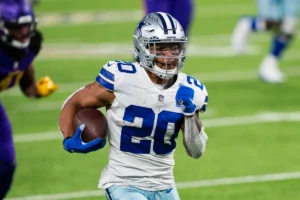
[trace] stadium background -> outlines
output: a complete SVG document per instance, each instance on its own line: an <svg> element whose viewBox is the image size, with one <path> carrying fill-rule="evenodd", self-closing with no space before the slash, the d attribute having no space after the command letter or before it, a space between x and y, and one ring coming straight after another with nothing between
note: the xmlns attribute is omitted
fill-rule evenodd
<svg viewBox="0 0 300 200"><path fill-rule="evenodd" d="M207 113L201 115L209 137L209 141L206 153L200 160L193 160L186 155L180 137L178 139L175 157L176 161L174 172L180 195L183 200L197 199L248 200L259 200L300 199L300 147L299 143L300 101L300 65L300 42L296 39L286 53L281 63L282 69L288 76L287 83L272 85L263 83L257 79L257 67L268 49L271 38L269 34L253 35L246 56L235 56L229 46L230 35L239 16L246 13L252 14L256 13L255 0L197 0L195 4L195 15L190 34L188 54L184 71L201 80L208 87L209 101ZM102 65L109 60L132 60L132 54L124 49L132 49L132 37L134 28L143 15L143 6L141 0L105 0L43 0L34 7L40 21L39 27L44 34L45 40L44 48L35 63L37 77L49 75L60 85L58 91L51 97L36 101L24 98L17 87L1 94L1 99L5 106L13 124L18 164L13 186L7 198L11 200L42 199L71 199L75 198L88 200L105 199L103 191L96 189L101 170L107 162L108 145L103 150L85 155L66 153L62 147L62 136L58 129L58 116L63 101L70 93L86 83L93 81Z"/></svg>

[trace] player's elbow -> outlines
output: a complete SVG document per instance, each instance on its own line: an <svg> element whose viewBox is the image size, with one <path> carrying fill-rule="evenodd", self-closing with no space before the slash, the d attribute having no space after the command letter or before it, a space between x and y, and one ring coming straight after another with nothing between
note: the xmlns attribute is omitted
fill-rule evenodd
<svg viewBox="0 0 300 200"><path fill-rule="evenodd" d="M184 143L183 143L187 153L191 158L198 159L204 154L205 149L206 145L204 146L205 145L201 145L194 143L187 143L184 139Z"/></svg>
<svg viewBox="0 0 300 200"><path fill-rule="evenodd" d="M184 145L187 152L189 156L195 159L199 159L204 153L206 148L207 141L207 137L197 137L193 139L193 140L189 138L190 139L184 139Z"/></svg>
<svg viewBox="0 0 300 200"><path fill-rule="evenodd" d="M62 107L61 108L62 111L65 106L69 106L73 107L77 109L79 108L81 104L80 105L81 101L80 100L82 99L78 98L78 96L76 98L75 96L78 92L84 89L84 87L82 87L80 88L68 96L63 103ZM79 96L80 97L80 94Z"/></svg>
<svg viewBox="0 0 300 200"><path fill-rule="evenodd" d="M198 147L200 146L196 146L186 145L185 143L185 148L187 153L191 158L198 159L204 154L205 149L201 148Z"/></svg>
<svg viewBox="0 0 300 200"><path fill-rule="evenodd" d="M195 159L199 159L201 156L202 158L202 156L204 153L204 151L198 151L191 153L191 155L190 156Z"/></svg>

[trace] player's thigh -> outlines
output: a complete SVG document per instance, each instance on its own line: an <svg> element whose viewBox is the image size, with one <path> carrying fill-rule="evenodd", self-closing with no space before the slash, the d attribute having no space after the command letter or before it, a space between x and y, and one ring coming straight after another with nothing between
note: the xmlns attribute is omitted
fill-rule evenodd
<svg viewBox="0 0 300 200"><path fill-rule="evenodd" d="M191 22L193 16L194 8L194 0L184 0L186 1L178 0L173 0L173 1L170 12L169 12L173 17L179 21L179 22L183 27L184 29L188 28L184 26L189 26L189 25Z"/></svg>
<svg viewBox="0 0 300 200"><path fill-rule="evenodd" d="M128 186L112 186L106 189L106 196L108 200L147 200L147 199L143 194L142 190L139 189L134 187Z"/></svg>
<svg viewBox="0 0 300 200"><path fill-rule="evenodd" d="M160 191L155 193L155 200L180 200L180 198L178 192L176 188L171 188L166 190Z"/></svg>
<svg viewBox="0 0 300 200"><path fill-rule="evenodd" d="M0 199L4 199L4 198L8 192L10 188L13 181L13 178L15 170L15 164L1 163L1 160L0 162Z"/></svg>
<svg viewBox="0 0 300 200"><path fill-rule="evenodd" d="M297 18L299 16L300 4L300 0L283 0L284 17L287 18Z"/></svg>
<svg viewBox="0 0 300 200"><path fill-rule="evenodd" d="M284 13L283 0L257 0L257 4L259 12L259 16L267 20L273 20L278 21L282 19L284 15Z"/></svg>
<svg viewBox="0 0 300 200"><path fill-rule="evenodd" d="M179 17L180 16L184 17L184 15L186 15L191 16L194 9L194 4L195 4L194 0L183 0L185 1L179 0L173 0L171 6L170 5L170 10L169 14L176 18L175 16Z"/></svg>
<svg viewBox="0 0 300 200"><path fill-rule="evenodd" d="M3 163L9 163L11 164L15 162L15 151L13 143L12 131L11 124L3 106L0 101L0 153L0 162Z"/></svg>
<svg viewBox="0 0 300 200"><path fill-rule="evenodd" d="M147 14L155 12L161 12L170 13L171 10L172 0L144 0L144 4L145 14Z"/></svg>

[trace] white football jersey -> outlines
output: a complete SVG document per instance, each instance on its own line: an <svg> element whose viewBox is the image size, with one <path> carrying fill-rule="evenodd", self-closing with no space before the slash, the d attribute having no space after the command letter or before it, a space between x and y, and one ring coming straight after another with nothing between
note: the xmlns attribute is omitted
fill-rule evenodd
<svg viewBox="0 0 300 200"><path fill-rule="evenodd" d="M197 109L204 112L208 98L205 86L195 79L183 73L179 73L176 81L172 86L167 89L161 89L154 84L150 79L144 68L137 63L117 61L110 61L104 65L96 79L98 83L108 90L114 93L115 99L112 105L107 111L108 128L109 154L109 164L103 169L98 187L105 189L113 185L130 185L147 190L163 190L174 186L174 181L173 172L174 162L173 155L175 150L177 137L184 119L181 108L176 106L175 96L180 85L185 85L194 89L194 96L193 101L197 105Z"/></svg>

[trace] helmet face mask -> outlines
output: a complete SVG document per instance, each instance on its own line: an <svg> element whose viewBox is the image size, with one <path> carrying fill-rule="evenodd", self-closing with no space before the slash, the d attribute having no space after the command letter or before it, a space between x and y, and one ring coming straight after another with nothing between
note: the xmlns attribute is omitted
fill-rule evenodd
<svg viewBox="0 0 300 200"><path fill-rule="evenodd" d="M187 39L181 26L178 21L167 13L151 13L145 17L139 24L136 29L134 36L134 40L135 52L137 60L141 65L143 67L155 74L162 79L169 79L180 72L182 70L184 63L186 51Z"/></svg>
<svg viewBox="0 0 300 200"><path fill-rule="evenodd" d="M156 72L156 75L163 79L169 79L171 78L179 72L182 68L181 65L184 64L179 62L184 59L183 52L183 51L185 47L184 42L173 42L169 43L161 42L156 42L150 41L146 47L150 55L154 56L154 58L150 66L145 68L149 69L148 70Z"/></svg>

